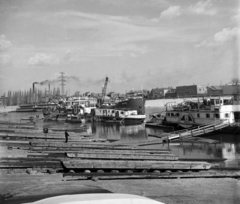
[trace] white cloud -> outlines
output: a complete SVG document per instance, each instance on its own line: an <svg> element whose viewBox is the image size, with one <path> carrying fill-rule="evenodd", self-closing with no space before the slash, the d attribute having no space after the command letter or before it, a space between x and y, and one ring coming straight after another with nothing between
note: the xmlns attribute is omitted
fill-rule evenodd
<svg viewBox="0 0 240 204"><path fill-rule="evenodd" d="M59 61L55 56L44 54L46 53L40 53L36 54L33 58L32 56L28 61L28 65L37 66L47 66L57 64L59 63Z"/></svg>
<svg viewBox="0 0 240 204"><path fill-rule="evenodd" d="M230 41L234 38L238 36L239 38L240 36L239 37L240 33L240 29L236 27L232 29L228 28L225 28L221 31L215 34L214 37L214 41L217 43L223 43L229 41Z"/></svg>
<svg viewBox="0 0 240 204"><path fill-rule="evenodd" d="M170 19L181 15L180 6L170 6L169 8L161 13L160 18Z"/></svg>
<svg viewBox="0 0 240 204"><path fill-rule="evenodd" d="M0 52L4 51L11 47L12 45L11 41L8 41L4 35L1 35L0 38Z"/></svg>
<svg viewBox="0 0 240 204"><path fill-rule="evenodd" d="M11 63L11 56L4 54L5 55L0 55L0 67L6 67L10 65Z"/></svg>
<svg viewBox="0 0 240 204"><path fill-rule="evenodd" d="M236 21L238 24L240 21L240 8L237 12L237 15L236 13L233 17L232 15L232 20ZM239 25L240 25L240 24L239 23Z"/></svg>
<svg viewBox="0 0 240 204"><path fill-rule="evenodd" d="M217 13L216 9L214 9L212 5L211 0L206 0L208 1L201 1L197 3L194 5L190 6L190 11L197 14L208 15L215 15Z"/></svg>
<svg viewBox="0 0 240 204"><path fill-rule="evenodd" d="M197 43L196 47L211 47L220 45L224 43L232 41L235 38L240 38L240 29L236 27L231 29L229 28L225 28L221 31L216 33L214 36L212 41L206 39L202 41L198 44Z"/></svg>

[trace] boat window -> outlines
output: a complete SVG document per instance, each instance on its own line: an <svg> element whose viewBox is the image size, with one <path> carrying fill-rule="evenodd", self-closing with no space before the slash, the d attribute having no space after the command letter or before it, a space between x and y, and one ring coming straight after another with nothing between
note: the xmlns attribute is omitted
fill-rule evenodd
<svg viewBox="0 0 240 204"><path fill-rule="evenodd" d="M229 118L229 114L227 112L225 115L225 118Z"/></svg>
<svg viewBox="0 0 240 204"><path fill-rule="evenodd" d="M200 114L198 113L197 112L197 117L200 118Z"/></svg>
<svg viewBox="0 0 240 204"><path fill-rule="evenodd" d="M179 116L179 113L176 113L176 116Z"/></svg>
<svg viewBox="0 0 240 204"><path fill-rule="evenodd" d="M181 119L181 120L185 121L185 114Z"/></svg>
<svg viewBox="0 0 240 204"><path fill-rule="evenodd" d="M219 114L215 114L215 118L219 118Z"/></svg>
<svg viewBox="0 0 240 204"><path fill-rule="evenodd" d="M111 112L114 113L114 110Z"/></svg>
<svg viewBox="0 0 240 204"><path fill-rule="evenodd" d="M170 116L170 113L167 113L168 116Z"/></svg>
<svg viewBox="0 0 240 204"><path fill-rule="evenodd" d="M216 99L216 104L219 104L219 99Z"/></svg>
<svg viewBox="0 0 240 204"><path fill-rule="evenodd" d="M215 104L214 101L216 100L212 99L210 101L212 106L213 105Z"/></svg>
<svg viewBox="0 0 240 204"><path fill-rule="evenodd" d="M123 110L122 112L121 110L121 114L124 114Z"/></svg>
<svg viewBox="0 0 240 204"><path fill-rule="evenodd" d="M174 116L174 113L171 113L171 116Z"/></svg>
<svg viewBox="0 0 240 204"><path fill-rule="evenodd" d="M210 118L210 114L206 114L206 118Z"/></svg>
<svg viewBox="0 0 240 204"><path fill-rule="evenodd" d="M189 115L188 117L189 121L192 121L192 119Z"/></svg>

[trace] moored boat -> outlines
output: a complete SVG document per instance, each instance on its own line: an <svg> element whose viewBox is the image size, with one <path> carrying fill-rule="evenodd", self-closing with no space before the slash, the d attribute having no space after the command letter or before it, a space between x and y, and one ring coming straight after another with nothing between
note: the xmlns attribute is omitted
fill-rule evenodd
<svg viewBox="0 0 240 204"><path fill-rule="evenodd" d="M35 105L33 104L22 104L24 105L19 105L19 106L16 110L16 112L36 112Z"/></svg>
<svg viewBox="0 0 240 204"><path fill-rule="evenodd" d="M95 111L94 116L94 120L97 121L110 122L108 121L117 122L121 124L142 124L144 121L146 117L145 115L139 115L137 112L137 110L121 109L105 108L96 108Z"/></svg>
<svg viewBox="0 0 240 204"><path fill-rule="evenodd" d="M193 103L188 102L188 108L186 109L180 107L186 105L186 103L173 107L166 107L166 114L165 118L162 122L163 125L179 126L183 128L190 128L195 126L199 126L212 124L221 122L222 123L227 123L230 125L235 125L239 121L240 109L240 105L234 102L232 97L211 97L199 100L198 98L198 102L191 102Z"/></svg>

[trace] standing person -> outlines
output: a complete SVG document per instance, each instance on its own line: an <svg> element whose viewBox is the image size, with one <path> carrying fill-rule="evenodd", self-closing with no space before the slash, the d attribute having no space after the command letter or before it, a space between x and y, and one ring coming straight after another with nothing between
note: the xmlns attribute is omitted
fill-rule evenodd
<svg viewBox="0 0 240 204"><path fill-rule="evenodd" d="M68 133L66 129L65 132L65 143L69 142L68 141L69 134Z"/></svg>
<svg viewBox="0 0 240 204"><path fill-rule="evenodd" d="M43 131L45 134L45 142L47 140L48 128L44 128Z"/></svg>

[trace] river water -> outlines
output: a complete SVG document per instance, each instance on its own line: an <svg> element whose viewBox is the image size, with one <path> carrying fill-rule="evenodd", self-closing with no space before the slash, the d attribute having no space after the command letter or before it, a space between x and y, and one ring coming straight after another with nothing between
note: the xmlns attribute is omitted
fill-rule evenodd
<svg viewBox="0 0 240 204"><path fill-rule="evenodd" d="M240 135L234 134L216 134L206 137L201 137L201 142L198 143L194 142L182 142L176 143L176 142L168 144L159 144L141 147L142 148L169 149L176 155L181 159L227 159L219 164L223 167L240 167ZM165 132L171 131L170 129L150 128L145 128L143 124L141 125L135 125L127 126L116 124L109 124L96 122L92 123L87 121L84 125L85 125L88 133L94 134L96 138L107 138L105 139L120 141L124 143L132 144L136 142L142 142L152 140L156 140L156 138L150 137L149 134L155 135L159 135ZM27 118L30 116L34 116L38 115L42 118L42 113L38 112L30 113L11 112L0 114L0 121L20 122L22 118ZM42 129L46 127L51 128L75 128L80 126L80 124L70 124L63 121L37 121L36 126ZM148 119L149 114L155 112L160 112L159 108L155 107L146 107L146 115ZM62 131L58 134L64 134Z"/></svg>

